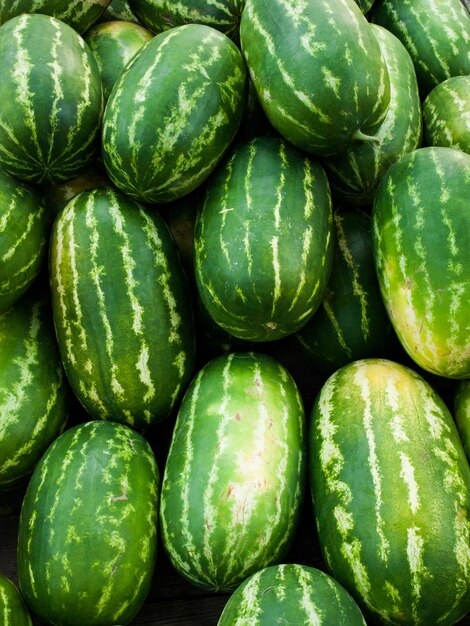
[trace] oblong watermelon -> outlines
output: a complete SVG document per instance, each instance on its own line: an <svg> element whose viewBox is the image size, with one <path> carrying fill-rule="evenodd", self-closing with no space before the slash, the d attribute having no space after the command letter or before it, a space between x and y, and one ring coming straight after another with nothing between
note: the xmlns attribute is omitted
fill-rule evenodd
<svg viewBox="0 0 470 626"><path fill-rule="evenodd" d="M4 626L34 626L28 609L18 589L12 580L0 574L0 623Z"/></svg>
<svg viewBox="0 0 470 626"><path fill-rule="evenodd" d="M160 509L162 540L171 562L178 572L192 583L210 590L231 590L256 571L280 560L286 552L293 538L304 493L305 463L304 428L304 410L296 384L286 369L274 359L263 354L238 352L216 358L204 366L194 378L180 406L163 475Z"/></svg>
<svg viewBox="0 0 470 626"><path fill-rule="evenodd" d="M400 625L439 624L446 626L454 624L470 610L469 534L470 530L470 469L452 417L443 401L423 378L409 368L389 360L368 359L356 361L338 370L326 381L315 402L311 415L309 447L310 477L319 542L331 575L349 590L363 610L367 621L371 623Z"/></svg>
<svg viewBox="0 0 470 626"><path fill-rule="evenodd" d="M149 211L110 187L102 187L80 193L69 202L55 221L50 245L50 270L53 313L62 360L72 388L92 417L115 420L143 429L167 417L181 396L193 372L195 346L192 310L186 281L175 244L163 219L154 211Z"/></svg>
<svg viewBox="0 0 470 626"><path fill-rule="evenodd" d="M159 472L152 450L144 437L125 425L110 422L92 421L74 427L64 432L48 449L37 466L27 488L21 510L18 538L18 572L20 588L30 611L44 621L59 626L128 624L141 607L149 590L156 560L159 487Z"/></svg>

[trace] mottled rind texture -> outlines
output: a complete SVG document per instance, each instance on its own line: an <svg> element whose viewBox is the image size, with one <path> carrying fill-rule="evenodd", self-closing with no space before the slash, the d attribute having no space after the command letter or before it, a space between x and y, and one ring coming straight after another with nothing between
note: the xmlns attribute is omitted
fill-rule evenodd
<svg viewBox="0 0 470 626"><path fill-rule="evenodd" d="M445 404L423 378L406 366L386 360L370 359L357 361L338 370L327 380L316 399L311 416L309 445L311 490L320 545L331 575L349 590L372 623L414 626L429 624L449 626L459 621L470 609L470 469L454 422Z"/></svg>
<svg viewBox="0 0 470 626"><path fill-rule="evenodd" d="M30 614L18 589L12 581L4 576L0 574L0 623L4 626L34 626Z"/></svg>

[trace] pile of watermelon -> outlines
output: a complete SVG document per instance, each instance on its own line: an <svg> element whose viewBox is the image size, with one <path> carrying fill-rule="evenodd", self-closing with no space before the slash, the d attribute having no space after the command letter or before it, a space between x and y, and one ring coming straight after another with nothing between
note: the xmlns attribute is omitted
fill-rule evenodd
<svg viewBox="0 0 470 626"><path fill-rule="evenodd" d="M173 568L190 583L210 591L231 593L218 626L379 624L445 626L458 623L470 610L470 16L464 0L0 0L0 493L22 493L17 560L19 586L0 575L0 621L3 625L108 626L130 624L143 606L159 563L156 546L161 542ZM320 545L323 568L287 560L304 506L313 506L311 542ZM171 436L162 458L156 454L162 431L170 424Z"/></svg>

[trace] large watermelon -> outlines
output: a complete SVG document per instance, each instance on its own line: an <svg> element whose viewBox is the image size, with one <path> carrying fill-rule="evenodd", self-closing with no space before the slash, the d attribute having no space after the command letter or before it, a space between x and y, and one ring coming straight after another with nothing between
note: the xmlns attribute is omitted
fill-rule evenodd
<svg viewBox="0 0 470 626"><path fill-rule="evenodd" d="M282 140L272 137L260 137L238 144L207 184L205 200L196 222L195 233L195 267L198 290L204 305L215 322L234 336L254 341L275 340L292 333L305 324L320 304L330 273L333 249L332 215L329 185L322 167Z"/></svg>
<svg viewBox="0 0 470 626"><path fill-rule="evenodd" d="M311 487L320 546L332 575L352 593L372 623L411 626L437 624L448 626L454 624L470 610L470 469L452 417L444 403L425 380L412 370L392 361L370 359L357 361L338 370L327 380L317 398L312 413L309 447Z"/></svg>
<svg viewBox="0 0 470 626"><path fill-rule="evenodd" d="M41 619L56 626L104 626L129 623L142 605L150 587L156 559L159 474L152 449L142 436L127 426L111 422L91 421L67 430L50 446L37 466L28 485L21 510L18 540L18 572L21 591L31 612Z"/></svg>
<svg viewBox="0 0 470 626"><path fill-rule="evenodd" d="M34 182L47 182L71 178L92 160L96 149L95 140L100 128L103 104L101 80L96 62L88 46L80 35L65 23L55 18L40 14L23 14L10 20L0 27L0 73L2 77L2 88L0 92L0 165L9 173L23 180Z"/></svg>
<svg viewBox="0 0 470 626"><path fill-rule="evenodd" d="M29 14L36 13L52 16L66 23L79 33L83 34L92 24L98 20L112 0L4 0L0 0L0 25L12 18L25 13Z"/></svg>
<svg viewBox="0 0 470 626"><path fill-rule="evenodd" d="M103 159L109 175L116 186L135 199L151 203L172 201L185 195L200 185L216 167L238 130L245 107L247 88L246 70L240 51L228 37L213 28L196 23L176 27L154 37L130 63L111 93L104 116L102 137Z"/></svg>
<svg viewBox="0 0 470 626"><path fill-rule="evenodd" d="M304 427L304 410L296 385L287 370L271 357L255 353L232 353L212 360L201 369L193 380L180 406L166 463L162 485L160 514L163 544L174 567L192 583L211 590L232 590L252 573L281 559L286 552L293 538L304 491L305 464Z"/></svg>
<svg viewBox="0 0 470 626"><path fill-rule="evenodd" d="M440 147L430 147L417 150L404 156L388 170L378 189L373 208L373 234L375 259L381 291L394 328L404 348L419 366L435 374L452 378L466 378L470 376L470 328L468 322L470 295L470 283L468 279L470 271L470 156L455 149Z"/></svg>
<svg viewBox="0 0 470 626"><path fill-rule="evenodd" d="M54 319L62 358L72 388L92 417L121 421L142 430L168 416L181 396L192 373L195 353L193 321L187 286L175 244L164 221L155 211L150 211L111 188L102 187L80 193L72 199L58 216L52 233L50 253L50 271Z"/></svg>

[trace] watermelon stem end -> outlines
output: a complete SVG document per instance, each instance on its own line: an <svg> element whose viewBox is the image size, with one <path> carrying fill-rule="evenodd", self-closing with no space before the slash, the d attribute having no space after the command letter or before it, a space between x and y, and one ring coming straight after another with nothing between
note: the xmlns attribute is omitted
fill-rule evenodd
<svg viewBox="0 0 470 626"><path fill-rule="evenodd" d="M352 139L355 140L372 142L376 143L380 143L380 139L376 136L368 135L364 133L359 129L352 135Z"/></svg>

